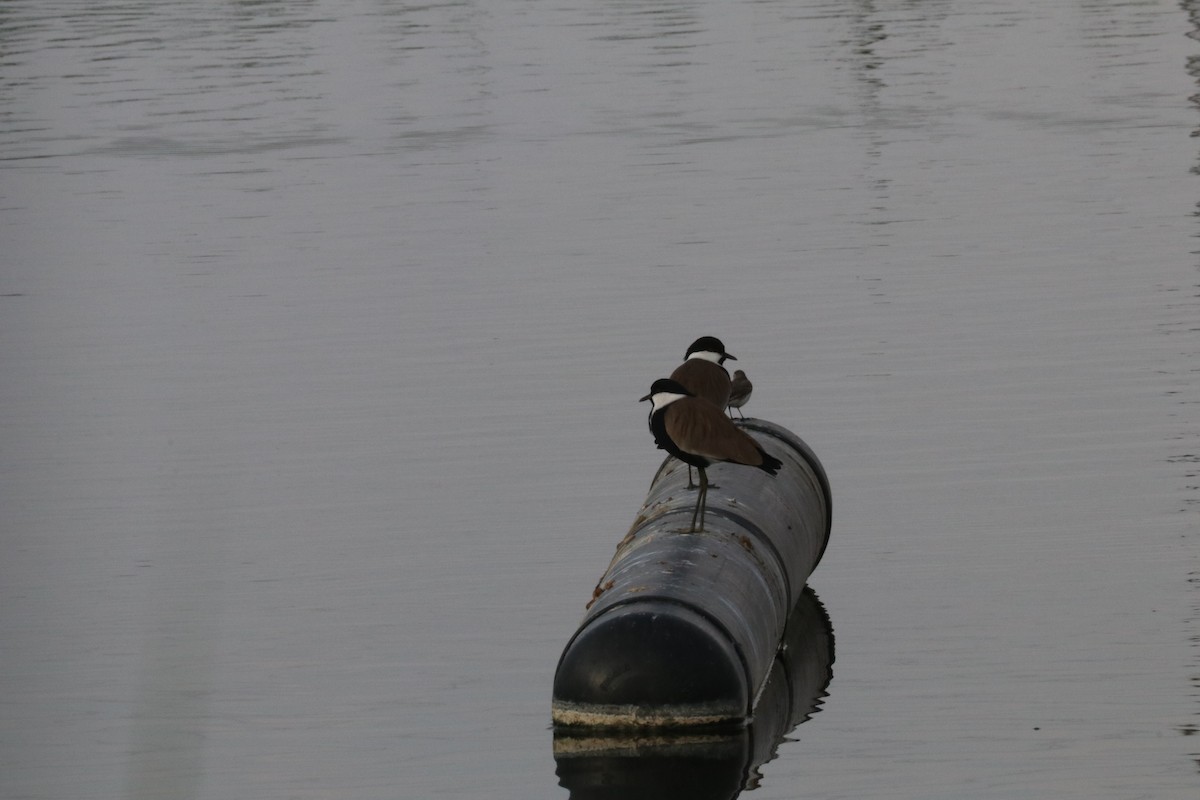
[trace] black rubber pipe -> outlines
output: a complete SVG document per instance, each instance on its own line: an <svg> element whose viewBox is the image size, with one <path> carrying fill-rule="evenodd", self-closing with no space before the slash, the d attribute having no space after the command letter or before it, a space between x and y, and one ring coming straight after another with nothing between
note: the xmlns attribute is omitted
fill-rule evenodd
<svg viewBox="0 0 1200 800"><path fill-rule="evenodd" d="M781 641L789 611L796 606L806 581L824 553L831 527L831 500L826 472L810 448L795 434L770 422L749 418L736 422L784 464L776 476L738 465L715 464L707 470L710 482L704 532L687 533L697 494L687 489L687 465L669 456L656 474L644 504L597 587L581 625L563 651L554 680L552 714L557 726L608 727L742 726L750 718Z"/></svg>
<svg viewBox="0 0 1200 800"><path fill-rule="evenodd" d="M556 726L553 741L559 784L570 791L570 800L730 800L758 783L761 767L773 758L781 742L818 711L829 689L834 658L834 638L829 616L812 590L806 588L789 618L783 641L749 726L716 732L679 729L673 731L605 730Z"/></svg>

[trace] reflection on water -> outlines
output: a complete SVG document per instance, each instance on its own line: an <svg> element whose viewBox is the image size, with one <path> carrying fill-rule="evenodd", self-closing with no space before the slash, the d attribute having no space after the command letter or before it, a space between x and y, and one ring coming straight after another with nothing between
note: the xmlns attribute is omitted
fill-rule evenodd
<svg viewBox="0 0 1200 800"><path fill-rule="evenodd" d="M731 800L743 791L758 788L762 765L773 759L788 734L819 711L833 676L834 642L831 620L815 592L807 586L789 617L782 643L758 702L751 725L735 731L587 732L566 728L555 731L554 750L560 784L571 792L573 800L626 800L633 798L676 800Z"/></svg>

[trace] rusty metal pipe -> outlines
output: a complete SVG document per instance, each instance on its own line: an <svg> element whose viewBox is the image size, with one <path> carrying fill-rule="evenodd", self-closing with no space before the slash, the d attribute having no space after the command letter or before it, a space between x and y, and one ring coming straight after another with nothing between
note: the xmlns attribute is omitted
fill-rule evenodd
<svg viewBox="0 0 1200 800"><path fill-rule="evenodd" d="M710 466L705 531L688 533L688 522L695 506L695 495L686 489L686 465L669 456L655 475L645 502L597 587L580 626L563 651L554 680L552 714L556 726L654 728L743 725L751 718L756 700L766 680L791 611L826 548L831 526L831 497L825 471L811 449L795 434L771 422L749 418L736 422L784 464L776 477L742 466L721 463Z"/></svg>

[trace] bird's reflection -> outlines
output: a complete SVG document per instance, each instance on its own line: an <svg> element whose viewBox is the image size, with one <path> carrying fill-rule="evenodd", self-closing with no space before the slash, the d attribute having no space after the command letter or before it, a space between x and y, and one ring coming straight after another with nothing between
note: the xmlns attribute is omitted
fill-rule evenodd
<svg viewBox="0 0 1200 800"><path fill-rule="evenodd" d="M568 789L572 800L649 800L729 800L758 785L760 767L775 757L777 748L789 732L819 711L832 678L834 639L829 616L812 588L806 588L790 616L781 645L749 726L732 731L620 731L560 729L554 731L554 753L560 785Z"/></svg>

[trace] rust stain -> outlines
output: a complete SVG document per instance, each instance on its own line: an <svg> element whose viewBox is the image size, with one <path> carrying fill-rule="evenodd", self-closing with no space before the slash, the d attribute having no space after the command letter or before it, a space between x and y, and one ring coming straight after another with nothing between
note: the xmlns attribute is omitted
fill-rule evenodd
<svg viewBox="0 0 1200 800"><path fill-rule="evenodd" d="M605 592L612 588L614 584L614 580L610 580L602 584L599 584L594 588L593 595L584 608L589 610L600 597Z"/></svg>
<svg viewBox="0 0 1200 800"><path fill-rule="evenodd" d="M625 536L617 545L617 551L620 552L628 543L632 541L635 535L636 531L632 528Z"/></svg>
<svg viewBox="0 0 1200 800"><path fill-rule="evenodd" d="M754 548L753 542L749 537L745 535L741 535L738 539L739 543L745 550L749 552L753 552Z"/></svg>

